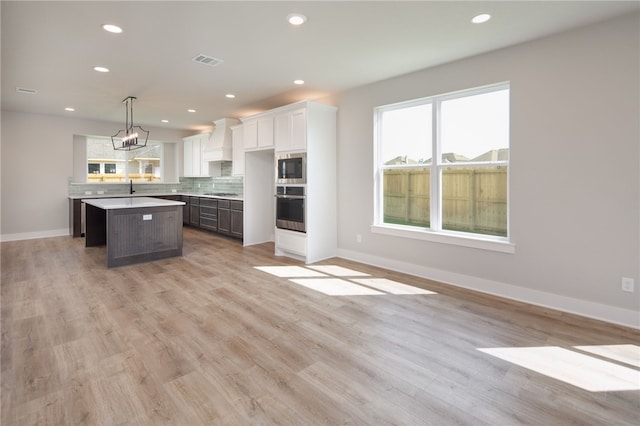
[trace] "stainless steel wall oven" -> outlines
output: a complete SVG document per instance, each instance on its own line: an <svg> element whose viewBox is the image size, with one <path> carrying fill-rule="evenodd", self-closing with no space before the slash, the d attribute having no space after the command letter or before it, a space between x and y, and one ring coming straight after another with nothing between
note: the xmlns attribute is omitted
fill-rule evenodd
<svg viewBox="0 0 640 426"><path fill-rule="evenodd" d="M305 197L305 186L276 186L276 225L278 228L302 232L306 232L305 220L306 216L305 207L306 202Z"/></svg>

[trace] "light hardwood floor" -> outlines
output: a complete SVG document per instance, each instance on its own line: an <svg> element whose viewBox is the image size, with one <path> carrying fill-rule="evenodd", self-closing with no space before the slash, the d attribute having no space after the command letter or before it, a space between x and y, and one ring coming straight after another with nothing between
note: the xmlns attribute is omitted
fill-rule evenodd
<svg viewBox="0 0 640 426"><path fill-rule="evenodd" d="M346 277L343 269L301 282L298 276L315 271L291 259L274 257L272 243L243 248L239 242L185 228L183 257L106 270L104 247L84 248L84 240L65 237L2 243L2 272L1 421L3 426L44 424L145 425L243 425L266 424L301 425L446 425L450 424L495 425L639 424L640 394L639 390L611 390L607 375L594 378L596 389L585 390L570 380L597 374L584 360L612 367L622 382L636 379L640 367L632 361L594 353L588 348L631 350L640 346L638 331L470 292L422 279L339 259L322 262L358 272ZM522 367L484 351L488 348L546 348L554 351L547 357L532 356L545 371ZM365 274L367 279L385 279L426 290L425 294L397 294L409 289L387 281L371 280L366 285L386 289L374 295L328 295L300 284L366 290L353 284ZM255 268L290 265L290 279Z"/></svg>

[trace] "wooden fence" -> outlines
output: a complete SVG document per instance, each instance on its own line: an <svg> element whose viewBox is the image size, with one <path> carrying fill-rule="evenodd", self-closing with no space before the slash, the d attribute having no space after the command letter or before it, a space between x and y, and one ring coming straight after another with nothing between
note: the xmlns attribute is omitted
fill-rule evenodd
<svg viewBox="0 0 640 426"><path fill-rule="evenodd" d="M443 170L442 185L442 211L443 229L492 235L507 236L507 167L493 166L485 167L472 167L452 168ZM429 216L430 210L430 170L419 168L413 169L392 169L384 171L384 222L426 227L430 226Z"/></svg>

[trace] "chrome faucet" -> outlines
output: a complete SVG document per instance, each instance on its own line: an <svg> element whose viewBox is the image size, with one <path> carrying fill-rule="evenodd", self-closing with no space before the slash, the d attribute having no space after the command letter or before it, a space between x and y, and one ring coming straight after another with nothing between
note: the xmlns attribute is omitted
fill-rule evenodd
<svg viewBox="0 0 640 426"><path fill-rule="evenodd" d="M136 191L133 188L133 184L131 179L130 182L130 186L129 193L132 194Z"/></svg>

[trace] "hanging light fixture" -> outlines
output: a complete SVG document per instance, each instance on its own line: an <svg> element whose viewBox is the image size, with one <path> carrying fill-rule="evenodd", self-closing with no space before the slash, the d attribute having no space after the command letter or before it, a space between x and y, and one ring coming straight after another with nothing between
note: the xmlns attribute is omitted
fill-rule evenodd
<svg viewBox="0 0 640 426"><path fill-rule="evenodd" d="M144 130L141 126L134 125L133 114L133 101L137 99L136 97L130 96L121 101L125 104L126 114L125 129L119 131L111 137L114 150L120 150L129 151L145 147L147 143L149 131Z"/></svg>

